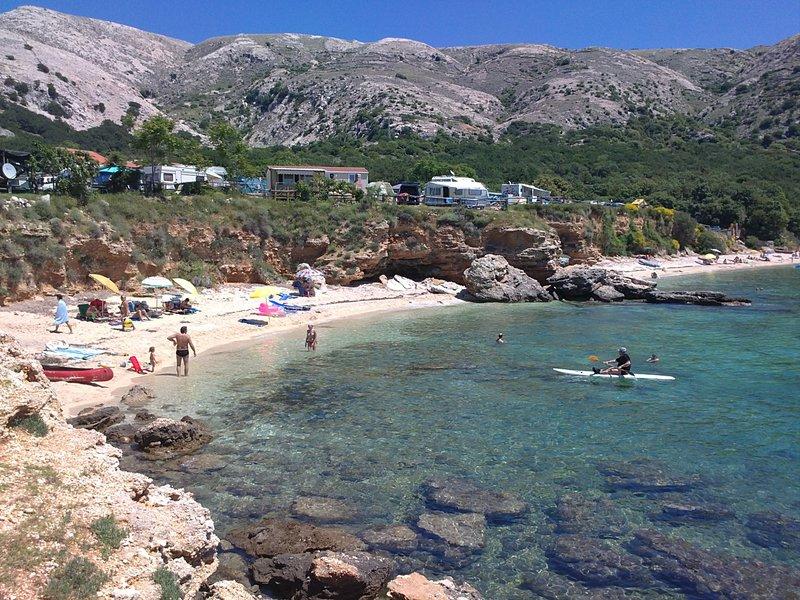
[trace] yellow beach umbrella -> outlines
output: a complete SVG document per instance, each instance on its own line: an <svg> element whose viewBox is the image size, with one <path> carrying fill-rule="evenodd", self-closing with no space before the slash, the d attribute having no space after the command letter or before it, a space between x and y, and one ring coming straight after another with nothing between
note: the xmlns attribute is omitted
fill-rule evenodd
<svg viewBox="0 0 800 600"><path fill-rule="evenodd" d="M707 254L706 254L701 257L702 259L715 261L717 258L717 256L715 254L709 253Z"/></svg>
<svg viewBox="0 0 800 600"><path fill-rule="evenodd" d="M278 288L274 286L266 286L264 287L258 288L252 291L249 297L252 299L265 299L271 296L278 296L282 291Z"/></svg>
<svg viewBox="0 0 800 600"><path fill-rule="evenodd" d="M172 281L180 287L191 295L195 296L199 294L198 290L196 288L192 283L185 279L179 278L173 278Z"/></svg>
<svg viewBox="0 0 800 600"><path fill-rule="evenodd" d="M117 285L111 280L107 277L99 274L89 274L89 277L95 281L108 289L116 294L120 294L120 291Z"/></svg>

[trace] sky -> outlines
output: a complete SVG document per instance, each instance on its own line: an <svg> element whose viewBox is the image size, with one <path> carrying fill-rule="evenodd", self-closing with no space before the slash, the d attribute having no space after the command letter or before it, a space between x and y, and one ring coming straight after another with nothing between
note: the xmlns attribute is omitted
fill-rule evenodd
<svg viewBox="0 0 800 600"><path fill-rule="evenodd" d="M360 0L48 0L21 2L10 0L0 0L0 13L28 3L72 14L109 20L195 43L211 37L241 33L305 33L368 41L389 37L402 37L422 41L437 47L499 43L542 43L569 48L604 46L625 49L637 48L718 47L748 48L759 44L771 44L800 32L800 0L492 0Z"/></svg>

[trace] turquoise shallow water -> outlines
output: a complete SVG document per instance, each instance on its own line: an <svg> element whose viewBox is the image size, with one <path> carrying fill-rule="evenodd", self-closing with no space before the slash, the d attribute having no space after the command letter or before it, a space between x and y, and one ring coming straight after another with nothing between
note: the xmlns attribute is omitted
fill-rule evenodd
<svg viewBox="0 0 800 600"><path fill-rule="evenodd" d="M662 288L714 289L753 298L753 307L715 308L630 304L614 305L473 305L403 313L320 328L320 350L313 355L302 351L302 334L204 357L202 374L196 370L190 379L156 378L159 400L149 409L174 416L195 415L207 421L217 436L202 454L224 468L197 474L173 465L156 477L191 489L212 512L221 532L267 514L286 515L296 496L313 494L347 499L359 506L359 520L346 526L356 531L372 525L413 521L423 508L418 484L432 474L465 476L489 488L516 492L532 505L531 513L519 523L488 527L486 548L473 564L452 571L430 561L427 570L471 581L493 600L534 597L517 587L522 577L548 567L543 551L551 532L547 511L561 494L577 490L614 500L634 526L655 527L708 548L774 563L800 563L793 551L760 548L747 540L744 520L753 511L771 510L800 517L800 432L797 421L800 416L800 272L789 267L664 280ZM702 494L731 507L738 517L722 524L671 526L647 519L657 500L640 494L610 493L595 464L602 460L626 460L643 457L658 459L677 474L700 474L708 483ZM588 355L614 356L617 345L628 346L637 370L675 375L678 381L641 383L632 386L573 379L555 374L551 367L588 368ZM644 358L654 351L662 357L661 365L644 365ZM498 347L493 338L502 330L509 343Z"/></svg>

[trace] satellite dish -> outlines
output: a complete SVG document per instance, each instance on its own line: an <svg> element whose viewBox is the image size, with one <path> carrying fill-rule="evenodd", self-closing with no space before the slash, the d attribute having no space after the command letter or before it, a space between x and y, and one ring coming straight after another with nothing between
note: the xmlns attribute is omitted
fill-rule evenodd
<svg viewBox="0 0 800 600"><path fill-rule="evenodd" d="M14 179L17 175L17 169L13 164L9 163L4 163L2 166L2 173L5 178L10 179Z"/></svg>

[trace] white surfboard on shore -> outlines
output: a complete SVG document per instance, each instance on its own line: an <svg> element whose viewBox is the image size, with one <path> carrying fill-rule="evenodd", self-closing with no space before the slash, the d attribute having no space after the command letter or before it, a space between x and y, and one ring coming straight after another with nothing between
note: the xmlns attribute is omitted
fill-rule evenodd
<svg viewBox="0 0 800 600"><path fill-rule="evenodd" d="M607 374L598 374L591 371L573 370L557 368L552 369L561 374L584 377L607 379L611 379L642 380L669 381L674 381L675 377L671 376L650 374L630 374L619 376L621 375Z"/></svg>

